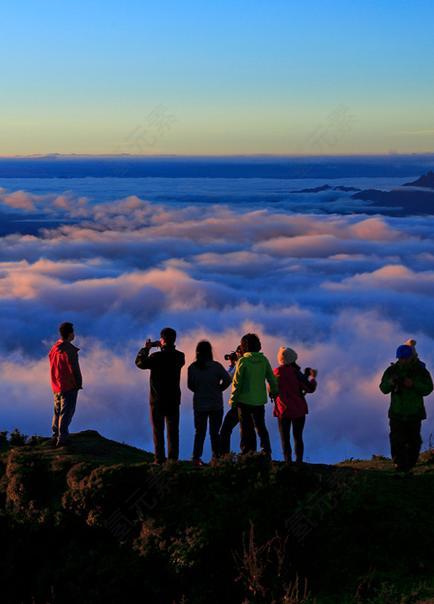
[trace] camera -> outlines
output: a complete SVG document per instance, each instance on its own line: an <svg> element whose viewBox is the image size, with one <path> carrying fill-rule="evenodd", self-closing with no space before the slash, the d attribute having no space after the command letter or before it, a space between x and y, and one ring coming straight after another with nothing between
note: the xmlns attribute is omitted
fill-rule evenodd
<svg viewBox="0 0 434 604"><path fill-rule="evenodd" d="M395 394L400 393L403 387L403 380L402 378L397 376L393 376L392 379L392 390Z"/></svg>
<svg viewBox="0 0 434 604"><path fill-rule="evenodd" d="M149 343L150 347L160 347L161 345L160 340L153 341L149 340L146 342Z"/></svg>
<svg viewBox="0 0 434 604"><path fill-rule="evenodd" d="M311 367L306 367L304 371L304 374L306 377L310 377L312 374L312 377L316 377L317 373L317 370L315 369L309 368Z"/></svg>
<svg viewBox="0 0 434 604"><path fill-rule="evenodd" d="M243 356L242 350L240 344L236 349L236 350L224 355L224 360L229 361L233 364L235 364L241 356Z"/></svg>

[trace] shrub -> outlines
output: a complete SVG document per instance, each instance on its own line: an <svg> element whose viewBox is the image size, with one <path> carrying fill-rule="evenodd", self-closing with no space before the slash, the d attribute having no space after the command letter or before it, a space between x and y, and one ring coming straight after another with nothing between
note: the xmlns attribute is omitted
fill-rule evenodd
<svg viewBox="0 0 434 604"><path fill-rule="evenodd" d="M27 436L23 434L16 428L11 432L9 439L9 442L10 446L15 447L23 446L26 444Z"/></svg>

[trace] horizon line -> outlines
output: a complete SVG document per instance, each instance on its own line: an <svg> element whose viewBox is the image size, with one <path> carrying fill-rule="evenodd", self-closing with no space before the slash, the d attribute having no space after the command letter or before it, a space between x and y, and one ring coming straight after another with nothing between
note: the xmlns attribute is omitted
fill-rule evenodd
<svg viewBox="0 0 434 604"><path fill-rule="evenodd" d="M121 159L125 158L150 159L211 159L215 158L222 159L226 158L231 159L243 158L286 159L313 158L323 159L324 158L374 158L397 157L407 157L434 156L434 151L408 152L399 152L391 151L380 153L348 153L326 154L299 154L259 153L243 154L239 153L229 154L172 154L168 153L164 154L134 154L122 153L118 154L102 153L43 153L4 155L0 154L0 160L5 159L28 159L73 158L114 158Z"/></svg>

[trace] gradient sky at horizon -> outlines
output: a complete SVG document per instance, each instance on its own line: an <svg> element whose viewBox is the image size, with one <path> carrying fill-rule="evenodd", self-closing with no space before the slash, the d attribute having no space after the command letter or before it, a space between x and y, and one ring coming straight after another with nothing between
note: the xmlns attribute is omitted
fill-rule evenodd
<svg viewBox="0 0 434 604"><path fill-rule="evenodd" d="M1 6L2 31L0 59L3 87L1 98L0 155L44 153L126 153L229 154L242 153L315 154L411 152L433 151L434 136L433 78L434 42L428 24L434 22L434 3L429 0L375 0L348 2L341 0L297 2L280 0L269 3L257 0L207 2L166 0L155 3L132 0L88 3L20 0Z"/></svg>

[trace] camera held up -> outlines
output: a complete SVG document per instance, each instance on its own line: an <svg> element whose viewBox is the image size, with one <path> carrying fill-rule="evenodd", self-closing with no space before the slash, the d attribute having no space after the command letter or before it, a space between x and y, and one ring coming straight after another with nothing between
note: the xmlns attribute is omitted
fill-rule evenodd
<svg viewBox="0 0 434 604"><path fill-rule="evenodd" d="M157 347L161 347L161 343L160 340L153 341L150 339L148 339L146 343L148 347L153 348Z"/></svg>

